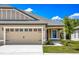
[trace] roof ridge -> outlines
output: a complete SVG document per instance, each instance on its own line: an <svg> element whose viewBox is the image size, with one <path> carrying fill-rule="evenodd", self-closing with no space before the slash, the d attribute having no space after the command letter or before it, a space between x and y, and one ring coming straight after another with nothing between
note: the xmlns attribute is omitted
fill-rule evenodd
<svg viewBox="0 0 79 59"><path fill-rule="evenodd" d="M32 17L38 18L38 17L42 19L43 20L51 20L49 19L48 19L42 16L39 16L39 15L32 12L28 12L23 10L24 12L31 15ZM36 16L37 17L35 17L35 16Z"/></svg>

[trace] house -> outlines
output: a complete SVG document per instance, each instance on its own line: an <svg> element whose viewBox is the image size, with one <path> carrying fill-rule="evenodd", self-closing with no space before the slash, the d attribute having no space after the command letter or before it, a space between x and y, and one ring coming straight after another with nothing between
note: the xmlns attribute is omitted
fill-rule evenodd
<svg viewBox="0 0 79 59"><path fill-rule="evenodd" d="M79 26L78 26L74 28L76 30L72 33L74 34L71 34L71 40L75 41L79 41Z"/></svg>
<svg viewBox="0 0 79 59"><path fill-rule="evenodd" d="M49 40L59 40L60 38L60 34L59 30L63 30L63 28L64 24L60 21L50 20L47 19L32 13L33 12L29 12L18 9L14 7L8 6L0 6L0 43L5 45L20 44L39 44L37 45L42 44L46 41Z"/></svg>

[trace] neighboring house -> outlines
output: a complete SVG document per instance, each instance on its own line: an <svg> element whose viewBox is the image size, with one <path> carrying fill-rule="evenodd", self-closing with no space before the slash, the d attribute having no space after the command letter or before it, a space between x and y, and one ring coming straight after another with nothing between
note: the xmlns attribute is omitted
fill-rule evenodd
<svg viewBox="0 0 79 59"><path fill-rule="evenodd" d="M71 36L71 40L75 41L79 41L79 26L75 27L75 30Z"/></svg>
<svg viewBox="0 0 79 59"><path fill-rule="evenodd" d="M14 44L42 44L46 41L49 40L59 40L60 38L60 34L59 30L63 30L63 28L64 24L60 21L50 20L44 18L36 15L31 12L27 12L22 10L20 10L14 7L6 6L0 6L0 43L5 44L11 44L9 45Z"/></svg>

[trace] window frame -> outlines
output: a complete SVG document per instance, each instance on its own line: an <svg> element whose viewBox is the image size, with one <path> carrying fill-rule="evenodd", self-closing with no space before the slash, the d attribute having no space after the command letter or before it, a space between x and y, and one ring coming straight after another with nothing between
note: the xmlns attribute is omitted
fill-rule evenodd
<svg viewBox="0 0 79 59"><path fill-rule="evenodd" d="M25 28L24 31L27 32L28 32L28 29Z"/></svg>
<svg viewBox="0 0 79 59"><path fill-rule="evenodd" d="M19 28L15 28L15 32L19 32Z"/></svg>
<svg viewBox="0 0 79 59"><path fill-rule="evenodd" d="M32 28L29 28L29 32L32 32Z"/></svg>
<svg viewBox="0 0 79 59"><path fill-rule="evenodd" d="M23 28L18 29L21 31L19 32L23 32Z"/></svg>
<svg viewBox="0 0 79 59"><path fill-rule="evenodd" d="M12 32L15 30L12 28L9 30Z"/></svg>
<svg viewBox="0 0 79 59"><path fill-rule="evenodd" d="M33 31L37 32L38 31L37 28L34 28Z"/></svg>

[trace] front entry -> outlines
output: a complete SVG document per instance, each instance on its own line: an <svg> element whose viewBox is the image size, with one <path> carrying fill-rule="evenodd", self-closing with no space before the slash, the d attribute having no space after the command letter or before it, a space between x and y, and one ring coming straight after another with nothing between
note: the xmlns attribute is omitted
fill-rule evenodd
<svg viewBox="0 0 79 59"><path fill-rule="evenodd" d="M51 30L51 39L54 40L58 40L59 39L58 36L59 38L58 34L58 30Z"/></svg>
<svg viewBox="0 0 79 59"><path fill-rule="evenodd" d="M52 30L52 38L57 38L57 30Z"/></svg>

